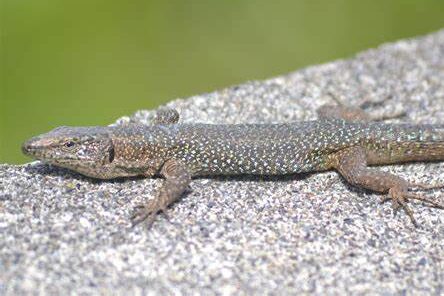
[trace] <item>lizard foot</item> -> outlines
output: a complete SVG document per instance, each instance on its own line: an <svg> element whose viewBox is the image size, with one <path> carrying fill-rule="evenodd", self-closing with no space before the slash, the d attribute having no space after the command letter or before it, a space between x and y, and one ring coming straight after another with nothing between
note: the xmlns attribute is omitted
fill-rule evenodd
<svg viewBox="0 0 444 296"><path fill-rule="evenodd" d="M410 183L409 186L410 184L409 188L421 190L425 191L437 189L441 189L444 188L444 184L433 184L433 185L422 183Z"/></svg>
<svg viewBox="0 0 444 296"><path fill-rule="evenodd" d="M385 202L391 199L394 212L395 216L399 210L399 209L403 209L409 217L412 223L415 227L419 226L413 214L413 210L410 209L407 204L410 200L417 200L421 201L427 205L436 208L440 209L444 209L444 205L441 204L434 201L429 198L416 194L410 193L405 190L398 188L394 187L389 190L388 196L382 198L381 202Z"/></svg>
<svg viewBox="0 0 444 296"><path fill-rule="evenodd" d="M151 225L154 221L155 217L158 212L163 210L163 209L159 207L159 206L155 200L151 200L145 205L139 205L134 208L134 213L131 217L132 227L133 227L142 222L146 220L149 228Z"/></svg>

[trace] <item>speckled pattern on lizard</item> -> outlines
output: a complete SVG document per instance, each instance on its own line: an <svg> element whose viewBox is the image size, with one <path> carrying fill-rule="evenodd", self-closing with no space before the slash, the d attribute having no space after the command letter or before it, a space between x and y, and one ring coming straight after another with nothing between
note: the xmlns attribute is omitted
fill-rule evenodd
<svg viewBox="0 0 444 296"><path fill-rule="evenodd" d="M193 177L215 175L284 175L335 169L351 184L384 194L382 201L391 200L395 211L402 208L415 226L419 226L406 202L412 199L419 200L432 207L444 209L443 205L412 190L435 188L424 184L412 184L401 178L369 166L415 161L435 161L444 160L444 125L430 125L394 124L382 122L383 118L373 118L359 108L351 108L340 106L324 106L318 110L319 119L314 121L274 124L240 124L236 125L180 124L177 110L166 108L160 108L152 125L130 124L106 127L59 127L45 134L33 138L24 143L22 149L25 154L48 163L73 170L90 177L104 179L141 175L146 177L161 176L166 179L156 196L136 209L132 220L133 226L147 219L151 224L157 213L164 211L184 193Z"/></svg>

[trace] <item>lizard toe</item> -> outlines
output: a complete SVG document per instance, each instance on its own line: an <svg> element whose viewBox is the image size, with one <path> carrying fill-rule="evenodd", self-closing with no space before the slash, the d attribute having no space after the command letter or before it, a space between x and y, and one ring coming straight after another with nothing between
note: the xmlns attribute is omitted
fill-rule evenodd
<svg viewBox="0 0 444 296"><path fill-rule="evenodd" d="M413 210L409 208L407 204L408 200L408 195L409 195L406 191L396 187L394 187L389 190L389 197L390 197L392 201L392 205L395 217L399 209L403 209L410 219L410 220L415 227L418 227L418 223L414 217Z"/></svg>
<svg viewBox="0 0 444 296"><path fill-rule="evenodd" d="M132 226L133 227L142 222L146 220L148 217L153 216L154 216L152 211L150 209L143 205L138 205L140 206L136 206L134 210L134 214L130 218Z"/></svg>
<svg viewBox="0 0 444 296"><path fill-rule="evenodd" d="M146 219L149 215L150 214L145 211L139 210L141 211L138 211L130 218L131 222L131 227L133 227L137 225Z"/></svg>
<svg viewBox="0 0 444 296"><path fill-rule="evenodd" d="M380 204L382 204L388 201L392 200L392 198L390 196L384 195L382 196L381 196L380 200Z"/></svg>
<svg viewBox="0 0 444 296"><path fill-rule="evenodd" d="M133 227L138 224L146 220L149 228L154 221L156 214L160 211L165 212L166 208L161 206L157 200L153 199L148 201L149 202L145 205L139 205L134 208L134 212L135 212L131 218L132 224Z"/></svg>
<svg viewBox="0 0 444 296"><path fill-rule="evenodd" d="M440 203L435 201L430 198L422 196L422 195L410 193L408 193L405 195L407 199L412 199L421 201L426 205L435 208L440 209L444 209L444 204Z"/></svg>
<svg viewBox="0 0 444 296"><path fill-rule="evenodd" d="M409 185L409 189L415 189L425 191L433 190L438 189L443 189L444 187L444 183L442 184L432 184L432 185L424 183L414 183L410 182Z"/></svg>

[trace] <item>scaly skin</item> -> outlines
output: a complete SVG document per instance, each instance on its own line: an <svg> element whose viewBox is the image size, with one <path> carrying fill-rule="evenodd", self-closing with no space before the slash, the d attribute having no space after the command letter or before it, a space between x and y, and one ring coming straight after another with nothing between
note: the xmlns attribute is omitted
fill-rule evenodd
<svg viewBox="0 0 444 296"><path fill-rule="evenodd" d="M148 218L151 222L157 212L163 211L183 193L194 176L251 174L256 175L279 175L335 169L351 184L383 193L388 193L395 209L403 208L416 226L412 211L405 203L410 199L418 199L434 207L444 209L442 205L407 190L418 186L393 175L366 166L415 161L429 161L444 160L444 125L391 124L380 122L370 122L370 117L358 109L331 106L319 110L321 120L286 124L248 124L234 125L178 124L179 116L175 110L159 109L153 126L137 125L128 125L109 127L61 127L32 139L23 144L23 152L30 156L58 166L67 168L88 176L101 179L141 175L148 177L161 174L166 179L157 196L146 205L140 207L133 217L133 225Z"/></svg>

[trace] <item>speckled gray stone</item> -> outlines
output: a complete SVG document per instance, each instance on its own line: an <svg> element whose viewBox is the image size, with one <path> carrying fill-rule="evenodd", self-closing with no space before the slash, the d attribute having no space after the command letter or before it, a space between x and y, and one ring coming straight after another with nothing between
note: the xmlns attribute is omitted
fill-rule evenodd
<svg viewBox="0 0 444 296"><path fill-rule="evenodd" d="M152 195L162 180L131 179L110 181L93 180L68 171L34 162L23 166L0 165L0 294L30 293L61 294L72 292L88 294L125 294L129 293L160 294L262 294L305 293L342 295L346 293L391 295L418 294L440 295L444 293L444 213L418 205L413 206L422 229L414 229L404 213L394 217L389 203L380 206L378 195L350 187L335 172L301 175L290 178L263 178L241 177L197 179L192 182L191 190L169 210L169 221L161 214L150 230L144 227L129 228L129 219L133 207ZM364 100L383 101L369 111L389 113L404 109L408 114L402 121L422 123L444 123L444 30L424 37L396 42L359 54L354 58L308 68L266 81L248 83L212 93L173 101L167 105L178 109L182 121L215 123L280 122L314 119L316 108L337 98L350 106ZM435 184L444 181L444 163L430 163L389 166L382 168L411 180ZM134 116L121 118L118 122L134 121L147 122L153 117L153 111L139 111ZM444 191L437 190L426 193L443 200Z"/></svg>

